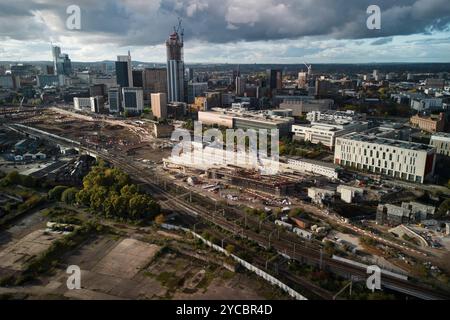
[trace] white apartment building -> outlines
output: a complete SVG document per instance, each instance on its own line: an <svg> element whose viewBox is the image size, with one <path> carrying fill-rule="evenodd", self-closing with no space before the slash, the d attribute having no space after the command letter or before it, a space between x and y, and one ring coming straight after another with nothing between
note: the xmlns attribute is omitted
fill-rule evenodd
<svg viewBox="0 0 450 320"><path fill-rule="evenodd" d="M436 153L445 156L450 156L450 133L435 133L437 134L433 134L430 141L430 145L431 145L436 148Z"/></svg>
<svg viewBox="0 0 450 320"><path fill-rule="evenodd" d="M294 125L292 127L292 131L294 134L294 140L301 140L308 141L314 144L318 144L321 143L331 149L335 147L335 141L337 137L344 135L350 132L356 132L365 130L369 127L367 122L359 122L341 123L341 124L334 122L329 123L323 122L314 122L310 124Z"/></svg>
<svg viewBox="0 0 450 320"><path fill-rule="evenodd" d="M432 146L398 140L379 137L365 133L351 133L336 139L334 162L339 165L351 167L360 170L364 170L393 177L394 178L419 183L423 183L425 179L434 173L436 149Z"/></svg>

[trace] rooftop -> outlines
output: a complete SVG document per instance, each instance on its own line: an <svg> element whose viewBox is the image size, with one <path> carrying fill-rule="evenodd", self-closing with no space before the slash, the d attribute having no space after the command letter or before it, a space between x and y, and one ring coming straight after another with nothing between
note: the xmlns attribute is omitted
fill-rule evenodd
<svg viewBox="0 0 450 320"><path fill-rule="evenodd" d="M399 140L391 139L380 137L366 133L360 133L354 132L343 136L342 138L351 140L356 141L366 142L368 143L385 145L394 147L399 148L414 150L421 151L430 151L434 149L434 147L429 145Z"/></svg>

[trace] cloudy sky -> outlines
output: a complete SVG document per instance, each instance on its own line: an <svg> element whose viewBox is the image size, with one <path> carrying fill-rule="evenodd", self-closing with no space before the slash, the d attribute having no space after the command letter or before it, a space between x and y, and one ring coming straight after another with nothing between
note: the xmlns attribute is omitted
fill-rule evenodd
<svg viewBox="0 0 450 320"><path fill-rule="evenodd" d="M187 63L208 62L233 63L301 63L305 61L313 63L418 62L450 62L450 0L97 0L0 0L0 60L51 60L50 43L58 44L75 61L115 60L116 56L131 50L133 60L152 62L165 62L164 41L172 31L178 17L182 17L185 30L185 59ZM81 30L67 30L66 25L67 15L66 10L69 5L78 5L81 10ZM381 9L381 30L369 30L366 26L368 5L377 4Z"/></svg>

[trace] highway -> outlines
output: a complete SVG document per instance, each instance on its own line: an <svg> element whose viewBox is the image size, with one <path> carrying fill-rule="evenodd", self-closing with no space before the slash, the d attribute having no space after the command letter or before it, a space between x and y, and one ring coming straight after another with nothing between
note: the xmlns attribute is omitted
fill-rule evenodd
<svg viewBox="0 0 450 320"><path fill-rule="evenodd" d="M302 263L307 262L322 267L322 268L349 277L355 277L359 279L367 279L367 274L365 269L339 261L334 260L321 253L321 250L304 242L293 242L284 235L280 233L280 238L264 235L262 232L258 233L250 229L239 227L234 221L230 221L221 215L196 206L178 197L174 196L159 186L154 173L143 169L132 163L124 156L117 154L112 155L107 152L87 147L88 146L80 146L80 151L84 151L93 154L110 162L115 166L126 172L135 179L148 185L159 196L165 199L165 203L170 204L172 208L193 216L202 218L206 221L210 222L229 232L254 241L264 248L272 247L277 251L286 255L293 259ZM413 296L420 299L433 300L446 300L450 298L447 294L439 293L432 289L416 283L411 280L406 281L391 276L383 275L381 281L382 286L400 292ZM20 129L23 131L57 143L68 142L63 140L59 140L53 136L47 136L32 130ZM263 223L265 229L272 230L276 230L273 224ZM241 219L245 219L244 213L241 213Z"/></svg>

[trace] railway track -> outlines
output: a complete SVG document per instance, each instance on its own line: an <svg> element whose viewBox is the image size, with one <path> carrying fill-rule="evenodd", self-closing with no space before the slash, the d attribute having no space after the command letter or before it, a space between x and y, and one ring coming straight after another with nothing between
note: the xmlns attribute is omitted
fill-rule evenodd
<svg viewBox="0 0 450 320"><path fill-rule="evenodd" d="M280 237L280 239L269 239L265 236L250 229L242 228L236 231L236 224L227 220L226 218L202 208L196 207L189 203L174 196L160 187L155 181L154 173L146 172L130 163L128 159L117 154L112 155L106 152L80 145L79 148L84 151L98 155L129 174L139 181L143 182L148 185L161 196L165 198L167 202L171 203L173 208L194 216L199 217L218 226L223 229L229 232L240 235L241 237L253 240L261 246L266 248L271 247L297 261L313 263L321 267L329 269L336 272L350 276L355 276L364 280L367 276L366 270L360 267L334 260L323 255L321 251L311 247L307 247L302 243L295 243L295 247L291 241ZM382 280L382 285L388 288L402 292L422 299L439 300L446 300L450 299L448 295L423 286L410 281L404 281L388 275L383 275ZM68 139L61 137L59 141L55 136L49 136L43 135L42 138L59 143ZM285 241L290 241L289 245ZM266 229L271 227L264 226Z"/></svg>

